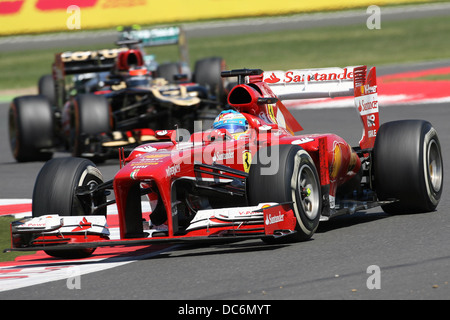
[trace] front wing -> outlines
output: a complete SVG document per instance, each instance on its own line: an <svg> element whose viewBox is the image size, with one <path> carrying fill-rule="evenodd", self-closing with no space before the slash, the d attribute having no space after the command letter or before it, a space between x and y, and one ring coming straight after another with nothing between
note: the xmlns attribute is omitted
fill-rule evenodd
<svg viewBox="0 0 450 320"><path fill-rule="evenodd" d="M170 236L163 232L149 232L147 237L127 239L111 240L105 216L68 216L50 215L16 221L11 224L11 248L4 251L64 250L112 246L129 246L159 244L164 243L168 244L183 243L231 242L251 239L276 238L295 233L296 219L290 203L278 204L271 203L250 207L241 207L222 209L200 210L190 225L183 234Z"/></svg>

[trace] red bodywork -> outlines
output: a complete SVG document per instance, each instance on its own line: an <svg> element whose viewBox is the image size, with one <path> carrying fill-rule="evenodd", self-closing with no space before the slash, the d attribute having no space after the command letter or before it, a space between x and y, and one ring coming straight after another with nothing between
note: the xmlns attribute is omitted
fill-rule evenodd
<svg viewBox="0 0 450 320"><path fill-rule="evenodd" d="M296 219L290 204L266 205L260 210L261 214L260 219L253 219L256 211L238 211L227 216L216 214L208 218L208 224L201 228L190 229L180 225L180 209L179 204L181 197L187 197L183 191L193 186L209 191L209 189L221 189L226 194L229 207L245 207L245 189L234 188L229 181L245 181L252 159L261 147L285 144L299 145L308 152L314 162L318 172L321 186L328 194L323 194L324 198L328 197L331 206L327 206L322 210L329 210L334 207L334 198L339 187L353 177L361 170L362 164L359 156L344 139L334 134L319 134L293 135L302 130L301 126L274 93L269 84L263 81L263 75L249 76L246 82L235 86L228 95L228 104L246 116L250 129L237 137L224 130L206 130L189 135L182 130L156 131L157 138L165 138L169 141L146 144L134 149L127 158L121 158L121 168L113 179L113 187L119 215L120 231L120 240L103 240L97 236L87 237L83 240L74 237L74 243L88 243L94 241L96 246L143 242L158 242L182 240L197 238L201 239L240 235L262 237L285 233L294 232ZM354 68L353 86L356 106L360 113L364 129L359 149L372 148L378 126L378 107L376 99L376 86L375 67L366 78L366 66ZM144 193L153 207L150 219L157 217L161 224L167 224L167 233L157 237L147 237L141 221L149 219L143 216L141 206L141 197ZM368 101L367 94L374 94Z"/></svg>
<svg viewBox="0 0 450 320"><path fill-rule="evenodd" d="M334 197L338 187L354 176L361 168L360 158L344 139L334 134L293 135L293 133L303 129L280 100L257 100L263 98L276 98L268 84L262 80L262 76L251 76L248 83L238 85L232 89L228 97L228 103L235 109L244 114L251 129L236 140L223 138L230 133L216 130L209 130L191 135L188 142L175 142L176 131L168 131L165 135L172 138L171 142L148 144L134 150L125 161L126 165L118 172L114 179L114 187L120 219L121 238L125 239L136 233L130 208L130 190L139 183L147 188L153 188L155 192L149 194L149 199L156 198L158 193L167 213L168 236L173 237L177 234L178 228L172 217L176 215L173 211L173 184L180 180L195 181L214 177L205 171L199 174L194 168L194 164L223 165L244 173L249 171L244 156L250 153L252 158L260 147L276 144L298 144L310 154L314 161L320 177L322 186L329 185L329 196ZM366 67L362 67L355 79L355 97L361 97L362 88L376 87L374 68L367 82L365 78ZM370 148L374 142L374 137L367 137L368 127L366 123L361 147ZM378 126L378 114L376 113L376 122L369 130L375 130ZM361 116L362 122L367 123L367 115ZM223 232L227 227L215 231Z"/></svg>

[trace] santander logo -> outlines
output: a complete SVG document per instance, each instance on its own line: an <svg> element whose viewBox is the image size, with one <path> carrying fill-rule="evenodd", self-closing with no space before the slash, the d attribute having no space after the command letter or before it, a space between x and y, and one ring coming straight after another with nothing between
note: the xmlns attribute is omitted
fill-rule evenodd
<svg viewBox="0 0 450 320"><path fill-rule="evenodd" d="M267 225L270 225L276 223L285 221L284 220L284 214L280 213L282 212L280 210L279 213L277 215L273 215L269 214L268 215L265 221L266 226Z"/></svg>
<svg viewBox="0 0 450 320"><path fill-rule="evenodd" d="M349 80L353 79L353 68L347 68L340 69L339 73L335 68L326 69L306 70L291 70L284 72L275 71L264 73L264 82L271 84L280 83L299 83L307 81L328 81Z"/></svg>
<svg viewBox="0 0 450 320"><path fill-rule="evenodd" d="M72 232L83 231L91 228L92 227L92 223L89 222L86 218L87 217L83 217L82 221L80 221L78 227L74 228L72 231Z"/></svg>

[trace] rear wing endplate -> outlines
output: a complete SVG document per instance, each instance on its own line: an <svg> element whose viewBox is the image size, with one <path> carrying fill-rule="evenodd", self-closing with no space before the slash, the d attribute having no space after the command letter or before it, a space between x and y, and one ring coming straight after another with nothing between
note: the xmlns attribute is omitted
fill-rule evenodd
<svg viewBox="0 0 450 320"><path fill-rule="evenodd" d="M354 96L355 105L360 115L363 125L363 131L359 146L363 149L373 148L376 136L379 126L379 113L376 78L376 68L372 67L367 73L367 66L349 66L344 68L299 69L284 71L268 71L263 73L263 81L267 83L276 96L281 100L325 98L330 98L348 96Z"/></svg>

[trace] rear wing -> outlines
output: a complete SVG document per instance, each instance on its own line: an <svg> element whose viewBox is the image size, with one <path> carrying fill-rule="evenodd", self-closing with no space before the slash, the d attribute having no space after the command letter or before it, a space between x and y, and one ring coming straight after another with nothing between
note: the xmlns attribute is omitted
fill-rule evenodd
<svg viewBox="0 0 450 320"><path fill-rule="evenodd" d="M282 71L272 71L264 72L263 77L263 81L267 83L280 100L321 98L330 97L348 96L353 95L353 81L354 67L346 67L344 68L332 68L310 69L305 69Z"/></svg>
<svg viewBox="0 0 450 320"><path fill-rule="evenodd" d="M56 67L62 75L69 75L95 72L110 71L114 67L116 59L121 51L127 51L127 48L115 48L111 49L96 50L82 51L69 51L55 54L55 61L53 65L54 71Z"/></svg>
<svg viewBox="0 0 450 320"><path fill-rule="evenodd" d="M122 51L127 51L127 48L114 48L112 49L82 51L68 51L55 54L55 60L52 66L52 73L54 81L56 100L55 102L57 106L62 107L65 102L66 94L65 77L68 75L72 75L103 72L109 72L115 67L116 59Z"/></svg>
<svg viewBox="0 0 450 320"><path fill-rule="evenodd" d="M376 136L379 126L379 114L376 79L376 67L372 67L368 73L366 66L358 66L356 67L334 68L308 69L281 71L268 71L263 73L263 80L280 100L323 98L330 98L346 96L354 96L355 105L360 115L363 126L363 131L360 143L361 149L373 148Z"/></svg>
<svg viewBox="0 0 450 320"><path fill-rule="evenodd" d="M120 46L134 44L138 44L144 47L151 47L171 45L178 45L180 55L180 59L182 62L189 63L189 59L186 36L183 28L176 26L165 27L149 29L142 29L138 26L133 26L131 27L119 27L119 37L116 43Z"/></svg>

